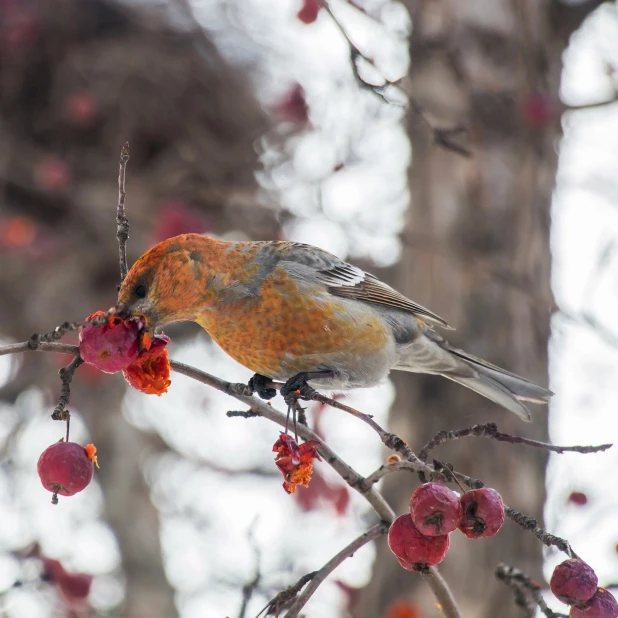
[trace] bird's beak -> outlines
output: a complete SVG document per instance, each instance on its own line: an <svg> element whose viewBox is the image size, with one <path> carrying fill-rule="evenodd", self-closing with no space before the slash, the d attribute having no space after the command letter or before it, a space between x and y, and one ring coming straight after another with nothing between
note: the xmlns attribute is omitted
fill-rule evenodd
<svg viewBox="0 0 618 618"><path fill-rule="evenodd" d="M117 316L125 320L130 319L131 317L129 309L123 304L121 303L113 307L109 310L109 314Z"/></svg>

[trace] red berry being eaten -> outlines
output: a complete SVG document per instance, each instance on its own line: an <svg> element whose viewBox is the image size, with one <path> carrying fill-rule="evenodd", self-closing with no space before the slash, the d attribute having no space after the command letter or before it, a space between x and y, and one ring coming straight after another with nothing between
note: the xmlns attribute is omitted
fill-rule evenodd
<svg viewBox="0 0 618 618"><path fill-rule="evenodd" d="M581 605L576 605L572 606L569 614L570 618L618 618L618 603L615 598L610 592L603 588L598 588L594 596L588 601Z"/></svg>
<svg viewBox="0 0 618 618"><path fill-rule="evenodd" d="M420 532L427 536L437 536L447 534L457 529L461 522L463 511L458 494L441 484L430 482L417 487L410 500L410 512L413 522Z"/></svg>
<svg viewBox="0 0 618 618"><path fill-rule="evenodd" d="M70 496L83 490L92 480L94 467L93 458L83 446L75 443L61 441L50 446L40 456L37 467L41 482L46 489L55 494Z"/></svg>
<svg viewBox="0 0 618 618"><path fill-rule="evenodd" d="M553 594L561 601L566 604L571 605L588 601L593 597L596 592L598 583L598 579L593 569L588 565L582 561L577 559L568 559L560 564L555 568L550 581L550 587Z"/></svg>
<svg viewBox="0 0 618 618"><path fill-rule="evenodd" d="M139 353L139 328L137 322L124 320L117 316L110 316L106 323L99 325L88 324L80 329L79 335L80 347L80 356L86 363L90 364L107 373L113 373L123 370L136 359ZM99 311L87 317L89 319L103 315L104 311Z"/></svg>
<svg viewBox="0 0 618 618"><path fill-rule="evenodd" d="M403 568L414 571L418 566L431 566L440 563L446 555L450 542L448 535L432 536L425 536L415 526L409 513L405 513L394 520L389 529L388 536L388 543L391 550L395 555Z"/></svg>
<svg viewBox="0 0 618 618"><path fill-rule="evenodd" d="M460 500L463 511L463 515L459 530L469 538L485 538L495 535L501 527L505 518L503 502L499 493L492 488L482 488L466 492Z"/></svg>

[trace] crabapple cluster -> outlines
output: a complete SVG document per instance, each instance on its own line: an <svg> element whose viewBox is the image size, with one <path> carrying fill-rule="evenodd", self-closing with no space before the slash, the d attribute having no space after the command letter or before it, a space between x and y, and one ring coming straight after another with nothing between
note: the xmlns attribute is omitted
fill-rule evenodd
<svg viewBox="0 0 618 618"><path fill-rule="evenodd" d="M555 568L550 581L550 587L553 594L561 601L567 605L571 605L570 618L618 618L618 603L612 594L605 589L598 586L598 579L593 569L584 562L578 559L568 559L560 564Z"/></svg>
<svg viewBox="0 0 618 618"><path fill-rule="evenodd" d="M80 343L79 350L83 361L106 373L114 373L122 371L125 378L133 387L145 393L159 395L167 391L169 384L170 363L165 348L170 339L162 334L151 338L141 321L125 319L99 311L87 317L89 321L107 315L107 319L102 323L88 323L80 329L79 338ZM57 495L71 496L83 490L92 480L94 464L98 465L95 454L97 449L92 445L82 446L68 441L68 428L67 424L67 439L52 445L43 452L38 461L38 472L42 485L53 494L52 502L57 503Z"/></svg>
<svg viewBox="0 0 618 618"><path fill-rule="evenodd" d="M449 534L458 529L470 538L483 538L495 535L504 522L504 507L500 495L494 489L484 488L466 492L461 498L457 493L438 483L429 482L417 487L410 500L409 512L397 517L389 529L388 540L389 546L403 568L414 570L423 567L435 565L442 561L446 554L450 543Z"/></svg>

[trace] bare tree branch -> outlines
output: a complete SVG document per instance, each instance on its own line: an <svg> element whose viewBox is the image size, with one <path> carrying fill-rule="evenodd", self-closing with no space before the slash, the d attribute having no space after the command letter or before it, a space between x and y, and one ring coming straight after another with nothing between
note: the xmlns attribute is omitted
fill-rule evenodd
<svg viewBox="0 0 618 618"><path fill-rule="evenodd" d="M488 423L483 425L478 424L471 427L453 431L441 431L420 450L418 455L419 459L426 462L431 450L449 441L459 439L465 437L480 437L491 438L503 442L514 444L522 444L533 447L538 448L561 454L568 452L573 452L585 454L608 450L613 444L606 444L595 446L560 446L526 438L511 435L499 432L496 424L492 423Z"/></svg>

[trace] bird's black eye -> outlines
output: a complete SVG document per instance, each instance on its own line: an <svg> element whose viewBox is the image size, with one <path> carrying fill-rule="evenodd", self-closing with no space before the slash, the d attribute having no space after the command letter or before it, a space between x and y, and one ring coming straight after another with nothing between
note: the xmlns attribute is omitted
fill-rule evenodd
<svg viewBox="0 0 618 618"><path fill-rule="evenodd" d="M136 297L141 298L145 298L146 296L146 287L141 284L136 287L134 292Z"/></svg>

